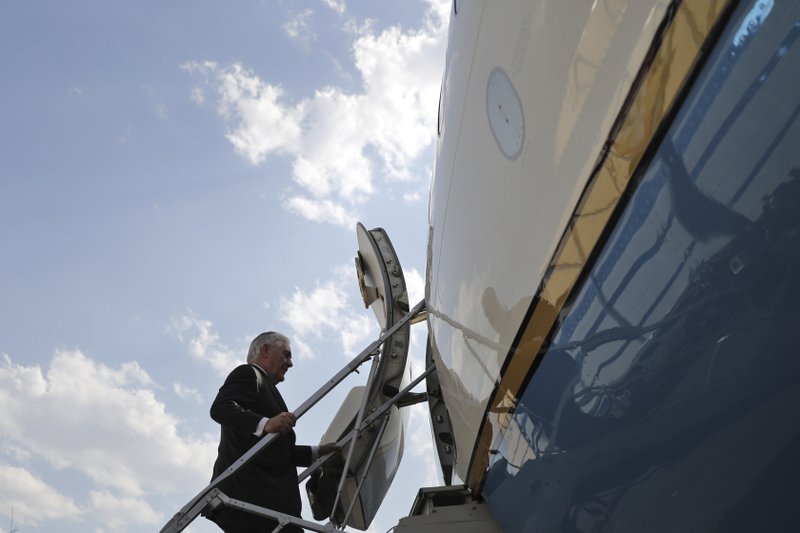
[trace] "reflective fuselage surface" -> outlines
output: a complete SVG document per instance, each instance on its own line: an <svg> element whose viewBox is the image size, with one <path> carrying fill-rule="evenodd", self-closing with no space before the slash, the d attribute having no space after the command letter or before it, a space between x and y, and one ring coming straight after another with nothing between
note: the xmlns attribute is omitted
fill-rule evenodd
<svg viewBox="0 0 800 533"><path fill-rule="evenodd" d="M465 480L473 444L506 356L606 138L662 18L668 1L593 3L554 1L537 2L519 1L502 3L457 2L458 12L452 16L445 77L443 81L435 171L430 200L430 242L426 301L432 312L429 322L459 455L457 474ZM501 150L488 118L487 95L490 75L498 67L504 71L520 99L524 123L522 152L512 159Z"/></svg>
<svg viewBox="0 0 800 533"><path fill-rule="evenodd" d="M460 2L452 23L434 184L431 195L428 279L429 333L440 380L453 423L457 452L456 473L487 501L504 531L713 530L793 530L792 502L800 494L792 475L800 470L800 308L800 160L800 1L761 0L744 2L597 2L579 7L573 2L519 2L501 7ZM611 214L595 218L598 189L616 186ZM508 111L507 126L492 124L492 106ZM665 106L660 115L640 111L651 104ZM521 135L513 97L518 97L523 126ZM577 273L563 284L558 276L571 269ZM596 231L569 233L581 224Z"/></svg>

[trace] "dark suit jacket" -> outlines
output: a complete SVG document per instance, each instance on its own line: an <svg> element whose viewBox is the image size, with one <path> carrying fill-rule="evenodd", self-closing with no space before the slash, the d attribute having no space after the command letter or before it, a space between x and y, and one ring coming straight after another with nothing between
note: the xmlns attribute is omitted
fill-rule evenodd
<svg viewBox="0 0 800 533"><path fill-rule="evenodd" d="M259 421L264 417L271 417L288 410L276 387L270 382L265 372L255 365L245 364L236 368L229 374L212 405L210 412L212 418L221 425L221 435L212 480L223 472L262 438L253 435ZM301 512L301 504L296 466L310 466L312 456L310 446L299 446L295 444L295 435L292 431L282 434L246 465L240 468L220 485L220 489L230 497L299 517ZM221 524L215 517L220 513L227 523L241 523L237 531L263 530L272 531L267 527L274 527L274 522L270 522L236 510L226 509L217 513L211 518Z"/></svg>

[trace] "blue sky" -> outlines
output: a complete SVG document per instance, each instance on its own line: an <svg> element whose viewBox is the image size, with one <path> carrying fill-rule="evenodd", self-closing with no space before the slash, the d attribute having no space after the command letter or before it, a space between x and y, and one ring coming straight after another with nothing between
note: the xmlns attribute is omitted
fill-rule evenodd
<svg viewBox="0 0 800 533"><path fill-rule="evenodd" d="M154 531L209 481L219 431L207 408L228 371L242 360L251 337L267 329L283 331L294 341L295 365L281 389L290 407L297 406L379 333L376 320L360 301L353 264L356 221L388 230L404 268L413 303L422 298L427 222L427 199L450 4L444 0L185 1L11 1L0 3L0 283L0 531L8 531L12 509L19 532ZM413 408L404 464L371 531L386 531L408 511L419 486L437 484L427 420L420 407ZM316 443L346 391L345 387L297 423L300 442ZM424 353L424 324L413 328L412 365L420 372ZM187 531L216 531L200 518ZM347 381L349 387L362 382L364 373Z"/></svg>

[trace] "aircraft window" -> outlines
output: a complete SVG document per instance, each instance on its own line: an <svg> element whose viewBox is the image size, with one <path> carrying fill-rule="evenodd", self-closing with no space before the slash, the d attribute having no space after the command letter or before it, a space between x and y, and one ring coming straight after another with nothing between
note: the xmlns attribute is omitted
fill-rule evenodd
<svg viewBox="0 0 800 533"><path fill-rule="evenodd" d="M800 357L800 275L800 90L800 4L758 1L740 5L647 167L620 219L566 312L514 412L510 428L492 458L482 491L504 531L557 530L561 531L652 530L795 530L796 472L800 471Z"/></svg>
<svg viewBox="0 0 800 533"><path fill-rule="evenodd" d="M498 146L505 156L511 160L515 159L520 155L525 139L525 124L523 110L518 94L505 70L499 67L495 67L490 74L487 84L486 100L487 114L491 129Z"/></svg>

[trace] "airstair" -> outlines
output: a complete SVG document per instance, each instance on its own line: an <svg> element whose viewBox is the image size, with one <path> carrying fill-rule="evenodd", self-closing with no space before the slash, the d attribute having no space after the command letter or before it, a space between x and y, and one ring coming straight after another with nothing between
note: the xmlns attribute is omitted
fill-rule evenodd
<svg viewBox="0 0 800 533"><path fill-rule="evenodd" d="M331 519L324 525L229 497L218 486L261 453L277 438L278 434L268 434L181 508L160 531L164 533L179 533L204 511L211 512L221 507L228 507L275 520L278 524L272 532L276 533L290 525L317 532L332 532L351 526L365 531L380 506L402 455L402 438L399 446L384 446L387 436L401 426L399 409L427 400L427 393L415 393L411 390L435 371L432 363L409 383L406 366L411 324L425 319L425 301L421 301L409 310L407 292L404 277L392 245L383 229L366 230L360 222L357 226L359 249L355 262L361 292L365 305L373 310L381 327L381 334L304 402L294 412L299 419L347 377L368 361L371 365L366 385L355 390L348 397L351 407L357 405L357 412L340 410L325 437L335 439L347 458L334 460L334 453L322 456L298 476L300 482L312 476L316 493L309 493L313 513L316 520ZM393 468L388 479L374 479L386 475L386 465ZM376 461L383 462L383 468L371 468Z"/></svg>

